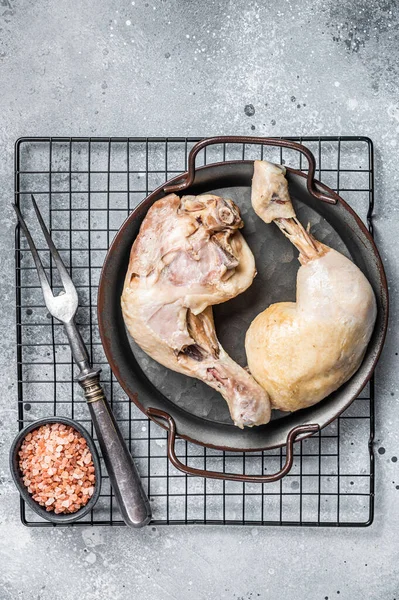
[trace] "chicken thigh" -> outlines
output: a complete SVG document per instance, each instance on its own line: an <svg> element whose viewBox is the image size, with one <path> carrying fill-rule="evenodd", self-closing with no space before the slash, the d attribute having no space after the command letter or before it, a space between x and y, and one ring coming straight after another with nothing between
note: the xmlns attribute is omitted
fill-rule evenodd
<svg viewBox="0 0 399 600"><path fill-rule="evenodd" d="M211 306L235 297L250 286L256 273L254 258L239 229L243 224L237 207L232 201L209 194L205 195L180 197L171 194L154 203L147 213L132 248L121 301L123 315L128 331L139 346L156 361L173 370L199 379L220 392L227 402L233 422L241 428L266 423L270 420L270 402L267 392L252 378L250 374L231 359L221 346L216 336Z"/></svg>
<svg viewBox="0 0 399 600"><path fill-rule="evenodd" d="M360 366L374 327L376 316L376 302L372 287L364 275L354 263L340 253L317 241L296 219L288 191L284 168L261 161L255 161L252 195L252 204L257 214L266 222L274 221L280 229L297 248L301 265L297 277L297 302L283 302L271 305L254 319L246 335L246 352L251 373L270 395L272 407L285 411L293 411L313 405L330 394L350 378Z"/></svg>

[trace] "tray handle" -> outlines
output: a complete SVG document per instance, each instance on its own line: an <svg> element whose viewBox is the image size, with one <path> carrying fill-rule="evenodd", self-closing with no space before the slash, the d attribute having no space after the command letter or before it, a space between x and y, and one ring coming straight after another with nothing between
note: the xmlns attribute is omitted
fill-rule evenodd
<svg viewBox="0 0 399 600"><path fill-rule="evenodd" d="M157 417L165 421L168 425L167 429L168 433L167 444L168 457L172 464L179 470L187 474L191 475L224 480L233 480L243 482L268 483L277 481L286 475L291 469L293 462L293 445L296 437L301 434L308 433L314 433L320 430L318 424L309 424L297 426L292 429L287 436L286 449L286 460L284 466L276 473L269 475L255 475L219 472L199 469L188 466L181 462L176 455L175 451L176 427L174 419L166 412L162 410L153 408L148 408L146 412L148 416L157 422Z"/></svg>
<svg viewBox="0 0 399 600"><path fill-rule="evenodd" d="M210 145L231 143L263 144L265 145L283 147L295 150L299 152L306 157L309 167L307 177L307 188L310 194L317 199L330 204L336 204L339 199L339 195L332 191L330 195L323 193L316 188L315 177L314 179L316 166L314 155L306 146L291 140L246 136L219 136L202 139L194 145L189 153L188 162L188 171L183 176L183 182L163 187L166 193L179 192L188 188L194 181L196 167L195 162L196 157L200 150Z"/></svg>

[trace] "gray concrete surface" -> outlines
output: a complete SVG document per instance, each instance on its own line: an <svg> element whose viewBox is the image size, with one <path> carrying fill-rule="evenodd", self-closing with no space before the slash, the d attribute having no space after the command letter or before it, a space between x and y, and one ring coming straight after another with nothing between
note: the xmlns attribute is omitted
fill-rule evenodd
<svg viewBox="0 0 399 600"><path fill-rule="evenodd" d="M0 0L0 77L1 285L0 333L2 354L0 424L0 599L58 600L123 598L158 599L308 599L393 600L399 597L399 576L397 560L399 513L398 464L390 459L399 452L397 303L399 253L398 238L399 179L397 165L399 130L399 23L397 2L331 0L311 2L232 0L207 1L113 0L98 2ZM390 332L377 374L377 444L387 451L377 455L376 516L374 525L367 529L324 530L210 527L165 527L136 532L125 529L26 530L19 522L17 494L9 479L7 452L16 428L16 410L13 243L14 218L10 206L13 188L13 142L20 135L200 135L253 132L264 135L329 134L363 134L371 136L376 146L377 195L376 236L386 265L392 301ZM243 108L252 103L256 113L249 117Z"/></svg>

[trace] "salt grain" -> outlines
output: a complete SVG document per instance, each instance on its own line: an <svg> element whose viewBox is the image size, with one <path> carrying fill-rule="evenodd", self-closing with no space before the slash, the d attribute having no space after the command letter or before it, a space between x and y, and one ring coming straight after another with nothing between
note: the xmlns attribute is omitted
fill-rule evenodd
<svg viewBox="0 0 399 600"><path fill-rule="evenodd" d="M85 505L94 492L95 476L95 470L91 454L87 447L86 440L73 428L63 424L55 423L45 425L27 434L22 444L19 453L19 463L24 483L32 497L36 501L48 511L52 510L56 514L75 512Z"/></svg>

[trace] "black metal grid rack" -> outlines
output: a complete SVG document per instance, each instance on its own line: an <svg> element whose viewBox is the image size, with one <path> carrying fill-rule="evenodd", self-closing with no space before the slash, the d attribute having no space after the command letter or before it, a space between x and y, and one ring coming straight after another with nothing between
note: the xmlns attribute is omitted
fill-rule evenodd
<svg viewBox="0 0 399 600"><path fill-rule="evenodd" d="M133 207L151 191L171 177L186 170L188 152L197 138L22 138L16 143L15 164L15 199L30 224L31 210L28 194L34 193L57 246L70 270L80 297L78 322L94 363L103 369L102 380L129 447L135 457L152 505L154 524L227 524L330 526L367 526L372 522L374 510L374 465L373 456L374 416L374 379L344 414L317 435L296 444L293 470L282 480L271 484L247 484L188 477L169 464L166 453L166 433L147 419L123 393L107 364L98 334L96 308L97 285L106 251L116 232ZM17 226L15 239L18 394L18 416L20 428L36 418L56 414L78 419L94 434L86 404L79 388L73 381L74 367L62 327L47 314L31 255ZM294 139L308 145L317 159L319 179L343 195L372 230L373 198L373 152L371 140L363 137L307 137ZM179 439L175 450L191 466L231 471L244 467L247 473L274 472L284 463L284 449L244 454L206 449ZM289 150L242 144L216 146L202 153L202 164L224 160L265 158L303 169L301 157ZM105 473L100 498L93 512L75 525L123 525L122 519ZM52 526L39 518L21 500L21 520L28 526ZM46 244L38 244L50 278L56 282ZM35 229L35 239L40 241L40 233Z"/></svg>

